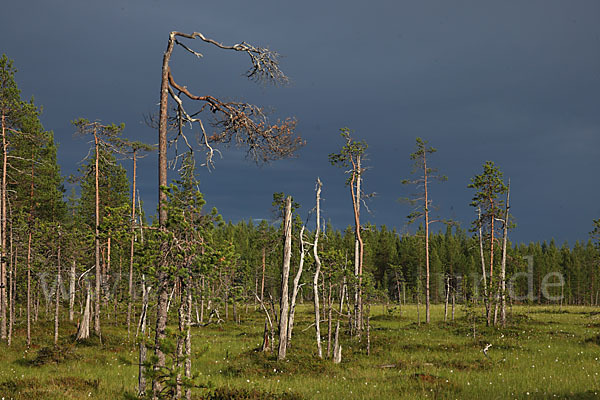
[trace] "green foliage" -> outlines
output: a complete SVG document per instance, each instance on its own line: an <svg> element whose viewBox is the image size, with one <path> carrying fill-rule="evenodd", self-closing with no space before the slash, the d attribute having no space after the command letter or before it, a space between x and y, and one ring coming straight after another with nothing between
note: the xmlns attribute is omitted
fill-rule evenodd
<svg viewBox="0 0 600 400"><path fill-rule="evenodd" d="M357 159L364 155L368 147L367 143L364 141L357 141L352 137L353 131L346 127L340 129L340 136L344 139L345 143L339 153L332 153L328 155L331 165L350 170L346 172L350 174L350 175L346 182L347 186L364 171L358 170Z"/></svg>
<svg viewBox="0 0 600 400"><path fill-rule="evenodd" d="M505 201L498 195L505 194L508 189L503 180L503 174L495 164L491 161L486 161L483 166L483 172L475 177L471 178L471 182L467 187L476 190L470 205L473 207L481 209L481 216L473 222L473 231L484 224L491 224L494 220L502 215Z"/></svg>

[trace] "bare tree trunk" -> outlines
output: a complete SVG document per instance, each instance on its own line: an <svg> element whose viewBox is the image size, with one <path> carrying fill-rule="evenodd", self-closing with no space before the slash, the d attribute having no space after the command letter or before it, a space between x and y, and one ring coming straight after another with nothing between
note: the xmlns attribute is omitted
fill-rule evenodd
<svg viewBox="0 0 600 400"><path fill-rule="evenodd" d="M362 329L362 271L363 249L363 243L361 234L360 213L361 185L361 158L359 154L356 159L350 185L353 204L353 208L355 221L355 270L354 272L356 280L355 291L354 317L355 321L355 330L359 336Z"/></svg>
<svg viewBox="0 0 600 400"><path fill-rule="evenodd" d="M131 316L132 312L133 294L133 274L135 229L135 225L136 189L137 160L137 153L135 149L132 156L133 158L133 168L132 191L131 227L130 252L128 283L128 297L127 320L127 326L128 338L130 334Z"/></svg>
<svg viewBox="0 0 600 400"><path fill-rule="evenodd" d="M320 230L320 196L322 185L321 181L317 177L316 198L316 224L315 237L313 247L313 252L315 260L316 268L313 280L314 307L315 317L315 324L317 348L319 358L322 358L321 336L320 329L320 316L319 301L318 282L321 266L321 262L318 253L318 242Z"/></svg>
<svg viewBox="0 0 600 400"><path fill-rule="evenodd" d="M425 228L425 236L426 270L426 283L425 287L426 303L426 323L429 324L430 322L430 267L429 244L429 211L428 188L428 172L427 167L426 156L427 152L423 150L424 188L424 206Z"/></svg>
<svg viewBox="0 0 600 400"><path fill-rule="evenodd" d="M327 353L327 357L328 359L331 355L332 335L332 316L333 318L332 311L333 311L332 306L332 283L331 270L329 273L329 281L328 300L327 304L328 308L328 332Z"/></svg>
<svg viewBox="0 0 600 400"><path fill-rule="evenodd" d="M90 335L91 305L91 295L90 291L91 291L90 287L88 283L86 283L86 298L84 311L82 315L81 320L76 338L77 341L88 339Z"/></svg>
<svg viewBox="0 0 600 400"><path fill-rule="evenodd" d="M296 303L299 290L299 284L303 270L304 261L305 257L305 253L303 235L305 228L304 224L301 229L299 238L300 242L300 259L298 269L293 281L293 285L291 302L289 314L288 329L287 346L289 348L291 345L292 335L294 323Z"/></svg>
<svg viewBox="0 0 600 400"><path fill-rule="evenodd" d="M201 297L200 316L200 323L203 323L204 318L205 298L205 278L203 274L202 276L201 280L202 284L201 291Z"/></svg>
<svg viewBox="0 0 600 400"><path fill-rule="evenodd" d="M370 337L370 303L368 303L367 306L367 324L366 328L367 332L367 354L369 357L370 353L371 342Z"/></svg>
<svg viewBox="0 0 600 400"><path fill-rule="evenodd" d="M279 331L279 343L278 360L283 360L286 356L287 344L289 303L288 284L291 255L291 236L292 232L291 199L289 195L286 199L284 226L284 239L283 262L282 270L281 293L280 308Z"/></svg>
<svg viewBox="0 0 600 400"><path fill-rule="evenodd" d="M166 206L167 198L166 192L161 188L167 188L167 127L168 121L169 62L175 42L175 32L170 32L167 48L164 54L161 72L161 80L159 114L158 151L159 198L158 199L159 228L164 231L166 228L167 214L167 210ZM154 350L156 357L156 364L154 368L158 371L165 366L165 355L160 345L164 340L166 336L167 314L168 290L168 278L166 270L166 260L159 261L157 275L158 285L157 292L157 312ZM153 394L153 399L157 399L162 388L161 382L157 379L155 379L152 386ZM162 254L166 253L168 244L163 240L160 250Z"/></svg>
<svg viewBox="0 0 600 400"><path fill-rule="evenodd" d="M139 341L139 359L138 382L138 394L141 395L145 394L146 388L145 365L147 354L147 350L145 342L146 336L146 325L149 297L150 287L146 287L145 282L145 276L142 274L142 308L140 314L140 318L137 331L139 331L141 337Z"/></svg>
<svg viewBox="0 0 600 400"><path fill-rule="evenodd" d="M449 302L450 282L450 277L449 274L446 278L446 286L445 284L446 290L445 297L444 316L444 322L447 322L448 306Z"/></svg>
<svg viewBox="0 0 600 400"><path fill-rule="evenodd" d="M341 291L340 302L340 307L338 316L336 326L334 341L333 362L337 364L341 362L341 357L342 349L339 340L340 321L340 317L343 313L344 298L346 294L346 278L344 275L343 282Z"/></svg>
<svg viewBox="0 0 600 400"><path fill-rule="evenodd" d="M451 317L453 322L454 322L455 312L455 294L453 289L452 294L452 300Z"/></svg>
<svg viewBox="0 0 600 400"><path fill-rule="evenodd" d="M495 214L490 217L490 267L490 276L489 274L490 280L489 285L490 285L488 293L488 303L489 303L487 319L487 325L489 326L491 323L491 308L493 292L494 282L493 276L494 258L494 254L495 230L494 226L495 222ZM493 199L489 198L492 210L494 206Z"/></svg>
<svg viewBox="0 0 600 400"><path fill-rule="evenodd" d="M27 348L31 346L31 259L32 237L32 227L30 226L28 234L28 241L27 264L27 336L26 340L27 344Z"/></svg>
<svg viewBox="0 0 600 400"><path fill-rule="evenodd" d="M506 201L506 206L503 231L502 261L501 262L501 286L500 290L501 302L501 321L502 327L506 327L506 269L507 247L508 234L509 218L509 213L510 179L508 185Z"/></svg>
<svg viewBox="0 0 600 400"><path fill-rule="evenodd" d="M55 303L55 313L54 317L55 321L54 332L54 345L56 346L58 345L59 329L59 312L60 300L61 278L61 234L59 226L58 239L57 264L57 282Z"/></svg>
<svg viewBox="0 0 600 400"><path fill-rule="evenodd" d="M1 248L0 255L0 299L0 335L2 339L7 339L7 292L6 288L7 284L7 267L6 260L7 256L6 252L7 214L6 210L7 204L7 147L5 127L5 116L3 113L2 118L2 144L3 164L1 188L1 194L0 198L1 204L0 215L1 221L0 244Z"/></svg>
<svg viewBox="0 0 600 400"><path fill-rule="evenodd" d="M266 250L264 246L263 245L262 252L262 272L261 287L260 302L264 301L264 292L265 280L266 260Z"/></svg>
<svg viewBox="0 0 600 400"><path fill-rule="evenodd" d="M94 315L94 332L99 336L101 335L100 330L100 304L101 282L100 250L100 235L99 230L100 222L99 199L99 139L96 125L94 125L94 130L93 132L95 144L95 290L94 297L95 295L94 308L95 306Z"/></svg>
<svg viewBox="0 0 600 400"><path fill-rule="evenodd" d="M184 375L187 379L191 379L192 377L191 369L192 365L191 350L191 320L192 298L192 294L190 285L191 279L188 283L186 300L187 302L187 318L186 322L185 343L185 356ZM191 388L186 386L185 392L185 396L186 400L191 400Z"/></svg>
<svg viewBox="0 0 600 400"><path fill-rule="evenodd" d="M12 337L14 321L14 302L15 298L16 280L17 252L16 248L13 249L13 233L12 224L11 222L10 237L10 247L11 261L9 266L8 299L8 324L7 343L10 347L12 343Z"/></svg>
<svg viewBox="0 0 600 400"><path fill-rule="evenodd" d="M76 260L73 258L72 263L70 270L69 281L69 320L73 322L74 316L75 293L76 273Z"/></svg>
<svg viewBox="0 0 600 400"><path fill-rule="evenodd" d="M486 311L486 316L489 316L490 310L490 303L488 297L488 290L487 285L485 259L484 255L483 240L482 228L481 215L481 208L478 208L478 234L480 251L480 255L482 268L483 284L484 296L484 300Z"/></svg>

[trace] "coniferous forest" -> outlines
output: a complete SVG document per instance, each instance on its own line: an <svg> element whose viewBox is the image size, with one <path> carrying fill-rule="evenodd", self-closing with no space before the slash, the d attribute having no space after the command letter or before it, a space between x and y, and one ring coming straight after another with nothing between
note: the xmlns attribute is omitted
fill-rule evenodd
<svg viewBox="0 0 600 400"><path fill-rule="evenodd" d="M294 118L270 123L260 107L192 92L193 82L180 82L168 66L174 47L195 54L195 42L246 55L251 60L247 78L257 81L286 81L274 52L245 43L228 46L197 33L171 32L163 61L160 104L150 124L158 134L158 146L128 139L123 123L83 117L71 122L74 130L91 145L75 176L63 176L52 131L41 125L42 105L22 97L18 84L17 63L4 54L0 60L1 167L0 184L0 334L6 357L2 369L21 368L32 376L0 376L0 395L10 398L106 398L118 393L129 398L319 398L322 394L296 380L303 375L328 398L335 398L347 379L355 385L357 398L476 397L493 389L483 385L492 376L515 367L500 366L523 353L522 335L543 342L577 337L577 346L597 352L598 336L578 329L598 328L596 308L600 300L600 219L589 222L589 240L572 244L549 241L518 243L510 239L519 222L512 218L510 182L499 166L488 160L464 186L471 195L474 220L464 224L433 215L430 185L450 184L437 168L435 144L418 137L408 156L414 163L414 171L401 171L408 189L418 194L402 200L414 210L400 223L412 225L410 232L370 224L364 201L368 142L351 129L339 127L339 147L330 149L330 167L344 170L348 195L345 207L355 223L340 230L338 222L324 219L320 212L321 192L328 190L315 175L314 203L301 205L310 212L302 214L293 196L279 191L265 207L273 219L231 221L216 208L208 209L198 174L217 162L218 144L235 143L247 151L250 159L262 164L293 156L305 143L296 131ZM137 169L137 161L155 151L159 154L158 210L145 210L136 182L144 172ZM595 396L600 381L582 378L536 395ZM528 382L511 385L509 379L500 395L524 396ZM60 371L81 367L81 377L67 381ZM102 374L94 369L123 369L123 378ZM483 375L473 388L467 373ZM390 380L396 381L392 395L383 388ZM167 182L167 168L176 171L176 178ZM318 381L319 374L341 386ZM561 321L548 320L548 315L566 316ZM587 318L584 322L567 320L567 316ZM288 378L290 388L275 384ZM454 370L465 375L453 381ZM200 132L195 139L188 125ZM443 341L450 334L457 342Z"/></svg>

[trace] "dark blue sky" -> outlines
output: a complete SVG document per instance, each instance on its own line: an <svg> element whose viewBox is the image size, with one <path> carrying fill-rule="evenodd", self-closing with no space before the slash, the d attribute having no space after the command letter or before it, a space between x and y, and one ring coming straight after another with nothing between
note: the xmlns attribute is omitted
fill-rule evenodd
<svg viewBox="0 0 600 400"><path fill-rule="evenodd" d="M403 230L409 209L396 200L412 192L399 182L411 174L409 155L413 150L415 137L421 136L439 149L432 161L449 180L431 188L440 216L457 219L466 228L475 215L469 203L473 193L465 187L487 159L495 161L512 183L511 203L519 227L512 233L513 240L587 240L593 219L600 218L600 187L597 183L600 157L600 1L585 1L343 1L148 1L21 0L4 3L0 17L0 51L16 61L18 82L26 98L34 94L37 104L44 106L43 124L55 132L63 174L74 173L88 146L84 139L74 137L69 121L80 116L110 122L126 122L126 136L155 144L157 134L142 123L144 114L157 112L162 57L170 30L197 31L225 43L247 42L276 49L282 56L282 66L293 82L287 87L261 87L241 77L249 65L246 56L189 43L206 56L200 60L177 48L171 63L174 75L194 92L274 107L274 117L296 116L299 132L308 142L295 158L256 168L239 149L225 149L215 171L200 170L201 186L210 206L216 205L226 219L270 218L272 192L282 191L294 195L306 210L313 206L315 177L323 179L324 216L340 227L351 223L351 202L342 171L328 165L327 154L337 151L342 143L337 130L346 126L369 143L369 170L365 177L366 191L378 193L369 203L372 213L363 219ZM144 159L139 174L142 197L150 213L156 207L156 155Z"/></svg>

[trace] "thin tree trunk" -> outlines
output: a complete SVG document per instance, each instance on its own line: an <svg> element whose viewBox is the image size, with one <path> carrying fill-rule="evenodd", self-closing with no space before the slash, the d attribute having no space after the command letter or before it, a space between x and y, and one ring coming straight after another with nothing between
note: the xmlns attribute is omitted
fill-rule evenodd
<svg viewBox="0 0 600 400"><path fill-rule="evenodd" d="M336 324L336 327L334 339L333 362L337 364L341 362L341 355L342 349L339 340L340 321L340 317L343 313L344 298L346 294L346 278L344 275L343 281L340 299L340 307L338 316Z"/></svg>
<svg viewBox="0 0 600 400"><path fill-rule="evenodd" d="M11 261L9 266L8 299L8 324L7 343L10 347L12 343L12 337L14 321L14 310L15 290L17 258L17 250L15 247L13 250L13 233L12 224L11 222L10 237L10 247Z"/></svg>
<svg viewBox="0 0 600 400"><path fill-rule="evenodd" d="M279 343L278 360L282 360L286 358L287 343L289 303L288 284L291 255L291 235L292 233L291 198L289 195L286 199L284 226L284 238L283 261L281 287L280 313L279 326Z"/></svg>
<svg viewBox="0 0 600 400"><path fill-rule="evenodd" d="M328 308L328 331L327 354L327 358L331 357L332 334L332 317L333 319L332 310L333 312L332 303L332 282L331 271L329 271L329 279L328 300L327 304Z"/></svg>
<svg viewBox="0 0 600 400"><path fill-rule="evenodd" d="M263 245L262 252L262 274L261 285L261 289L260 302L264 301L264 292L265 280L266 260L266 250L264 246Z"/></svg>
<svg viewBox="0 0 600 400"><path fill-rule="evenodd" d="M354 167L354 171L352 172L351 185L350 184L352 198L355 223L355 270L354 272L356 280L355 291L355 306L354 304L355 330L359 336L362 329L362 271L363 249L363 243L361 234L360 213L361 185L361 158L358 154Z"/></svg>
<svg viewBox="0 0 600 400"><path fill-rule="evenodd" d="M0 318L0 335L2 339L7 339L7 292L6 288L7 284L7 266L6 262L7 254L6 248L7 216L7 149L5 126L5 116L3 113L2 118L2 144L3 164L1 188L1 209L0 215L1 221L0 244L1 248L0 255Z"/></svg>
<svg viewBox="0 0 600 400"><path fill-rule="evenodd" d="M69 281L69 320L73 322L74 316L75 293L76 273L76 260L73 258L72 263L70 270Z"/></svg>
<svg viewBox="0 0 600 400"><path fill-rule="evenodd" d="M100 235L99 230L100 222L99 199L99 142L97 128L95 124L93 133L95 144L95 292L94 294L95 298L94 305L95 309L94 312L94 331L96 335L100 336L100 303L101 281L100 250Z"/></svg>
<svg viewBox="0 0 600 400"><path fill-rule="evenodd" d="M313 289L315 321L316 339L317 345L318 357L322 358L321 336L320 329L320 316L319 301L318 282L321 266L321 262L318 253L318 242L320 230L320 196L322 185L320 179L317 178L316 197L316 224L315 237L313 247L313 252L315 260L316 268L313 280Z"/></svg>
<svg viewBox="0 0 600 400"><path fill-rule="evenodd" d="M298 269L293 281L293 285L291 302L289 314L288 329L287 346L289 348L291 345L292 335L294 323L296 303L299 290L299 284L303 270L304 261L305 257L305 253L303 235L305 228L304 224L301 229L299 238L300 242L300 259Z"/></svg>
<svg viewBox="0 0 600 400"><path fill-rule="evenodd" d="M137 155L135 149L133 152L133 168L132 191L131 231L130 246L130 253L128 281L128 296L127 319L127 326L128 338L130 334L131 317L133 302L133 273L134 253L135 231L135 221L136 193Z"/></svg>
<svg viewBox="0 0 600 400"><path fill-rule="evenodd" d="M141 337L139 341L139 359L138 382L138 394L141 395L145 394L146 388L145 365L147 354L147 350L145 342L146 336L146 324L150 287L146 287L145 282L145 276L142 274L142 308L140 314L140 318L136 335L138 331Z"/></svg>
<svg viewBox="0 0 600 400"><path fill-rule="evenodd" d="M424 206L425 228L426 271L426 283L425 287L426 303L426 323L429 324L430 322L430 267L429 244L429 211L428 188L428 174L426 158L426 151L423 151L424 182Z"/></svg>
<svg viewBox="0 0 600 400"><path fill-rule="evenodd" d="M486 272L485 259L484 255L483 240L482 228L481 213L481 208L478 208L478 233L480 252L480 256L482 268L483 281L484 299L485 306L486 310L486 316L488 316L490 311L490 304L488 298L488 294Z"/></svg>
<svg viewBox="0 0 600 400"><path fill-rule="evenodd" d="M444 316L444 322L447 322L448 306L449 302L450 282L450 277L449 274L446 278L446 290L445 297Z"/></svg>
<svg viewBox="0 0 600 400"><path fill-rule="evenodd" d="M54 317L55 321L54 332L54 345L56 346L58 345L59 329L59 312L60 300L61 278L61 234L59 226L58 239L57 264L57 282L55 303L55 313Z"/></svg>
<svg viewBox="0 0 600 400"><path fill-rule="evenodd" d="M91 292L90 285L86 282L86 298L84 311L82 315L80 324L76 338L77 341L88 339L90 335L91 305Z"/></svg>
<svg viewBox="0 0 600 400"><path fill-rule="evenodd" d="M451 317L453 322L454 322L455 312L455 294L453 289L452 294L452 300Z"/></svg>
<svg viewBox="0 0 600 400"><path fill-rule="evenodd" d="M191 316L192 302L191 281L191 277L189 277L188 280L186 301L187 303L187 317L186 321L185 344L185 354L184 375L187 379L191 379L192 376L191 371L192 363L191 352L192 354L191 345ZM185 396L186 400L191 400L191 388L186 386L185 392Z"/></svg>
<svg viewBox="0 0 600 400"><path fill-rule="evenodd" d="M488 301L489 305L488 309L487 324L489 326L491 322L491 306L492 300L493 284L494 280L493 279L494 243L495 230L494 226L495 222L495 215L491 215L490 228L490 280L489 285L490 285L488 293ZM494 204L493 199L489 199L491 206L491 208L494 209Z"/></svg>
<svg viewBox="0 0 600 400"><path fill-rule="evenodd" d="M32 236L32 229L30 225L28 236L28 241L27 264L27 338L26 336L27 347L31 347L31 258Z"/></svg>
<svg viewBox="0 0 600 400"><path fill-rule="evenodd" d="M509 218L509 212L510 204L509 206L510 188L510 179L508 185L506 201L506 205L503 234L502 256L501 269L501 294L500 292L501 300L501 321L502 327L506 327L506 269L507 247L508 234Z"/></svg>
<svg viewBox="0 0 600 400"><path fill-rule="evenodd" d="M161 84L160 93L158 145L158 174L159 178L158 183L159 188L158 193L158 200L159 228L164 231L166 227L167 217L167 195L162 188L167 188L167 134L168 116L169 62L175 42L175 32L170 32L167 48L164 54L161 72ZM166 359L161 344L164 340L166 336L168 292L168 280L166 259L160 259L157 274L158 285L157 302L156 308L157 312L154 349L156 358L155 370L157 371L164 367ZM162 388L161 382L157 379L155 379L152 386L153 394L153 399L157 399ZM166 254L168 243L164 240L159 247L162 254Z"/></svg>

